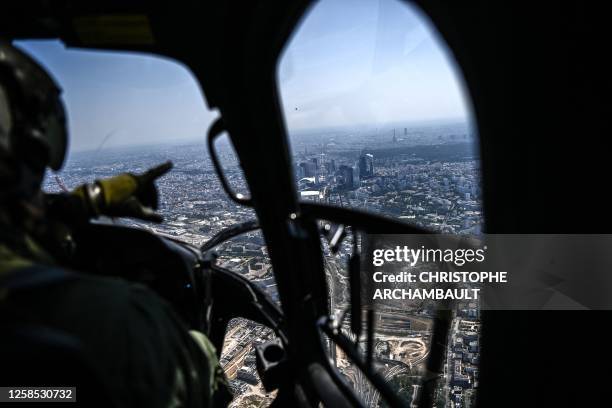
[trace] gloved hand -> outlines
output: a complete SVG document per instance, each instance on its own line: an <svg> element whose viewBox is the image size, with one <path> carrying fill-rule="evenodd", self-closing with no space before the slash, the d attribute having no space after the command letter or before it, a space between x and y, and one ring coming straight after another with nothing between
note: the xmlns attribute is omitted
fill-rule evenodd
<svg viewBox="0 0 612 408"><path fill-rule="evenodd" d="M169 171L174 165L169 161L147 171L140 175L129 173L122 174L106 179L98 180L91 184L86 184L76 188L73 194L80 198L88 209L89 215L93 217L101 215L116 217L130 217L155 222L160 222L164 219L156 211L158 207L158 193L154 181Z"/></svg>

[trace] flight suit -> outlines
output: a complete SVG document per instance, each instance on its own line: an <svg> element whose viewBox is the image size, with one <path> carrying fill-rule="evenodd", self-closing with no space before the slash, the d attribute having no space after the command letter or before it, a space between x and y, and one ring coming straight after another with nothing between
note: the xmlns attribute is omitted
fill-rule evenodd
<svg viewBox="0 0 612 408"><path fill-rule="evenodd" d="M14 250L0 237L0 316L19 311L20 318L62 331L79 339L107 386L118 406L159 407L209 407L216 401L225 404L229 401L230 395L213 346L203 334L189 332L167 303L143 286L116 279L97 277L64 270L54 265L51 256L27 236L20 237L18 250ZM24 289L10 290L2 283L25 277L35 271L45 277L45 270L59 272L66 278Z"/></svg>

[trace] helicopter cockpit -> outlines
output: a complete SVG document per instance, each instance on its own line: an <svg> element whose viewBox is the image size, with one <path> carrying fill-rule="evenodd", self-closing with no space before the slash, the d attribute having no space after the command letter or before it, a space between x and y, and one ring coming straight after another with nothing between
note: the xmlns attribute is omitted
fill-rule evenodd
<svg viewBox="0 0 612 408"><path fill-rule="evenodd" d="M442 0L357 2L348 0L227 2L182 0L171 2L109 1L75 2L22 1L0 14L0 33L49 69L63 89L73 141L65 169L46 175L45 191L67 191L84 182L122 172L139 172L170 159L175 168L159 180L161 224L107 217L81 228L70 261L75 269L145 284L173 305L188 326L209 336L235 396L230 406L351 407L455 407L516 405L524 396L499 397L518 376L539 395L539 388L554 389L561 361L551 357L565 348L544 342L576 318L536 314L480 313L479 303L466 301L451 309L432 302L401 303L373 300L371 278L362 274L369 235L382 234L477 236L485 232L524 233L557 226L558 217L572 212L562 204L547 206L579 172L555 162L580 147L546 139L551 121L539 121L532 132L525 131L530 114L537 111L550 118L567 109L564 100L532 91L544 79L512 70L512 64L529 64L529 43L516 34L516 14L493 11L485 1L463 6ZM534 333L508 347L507 321L516 325L515 335ZM545 378L514 363L522 357L551 376ZM568 229L583 231L579 216L566 219ZM565 51L548 48L550 66ZM580 96L588 86L573 90ZM566 78L562 69L550 71ZM564 154L545 154L555 149Z"/></svg>
<svg viewBox="0 0 612 408"><path fill-rule="evenodd" d="M142 282L173 304L190 327L202 331L213 341L233 391L235 407L249 403L311 406L316 399L330 406L425 406L452 398L450 385L442 380L453 313L432 306L378 308L360 291L368 285L359 273L362 235L379 231L413 233L478 233L482 225L477 145L469 100L450 53L425 17L415 7L393 0L351 7L348 2L330 0L315 4L304 14L280 55L275 81L277 124L287 132L281 143L259 130L247 138L260 147L245 154L222 107L207 109L213 105L195 70L173 54L163 58L149 52L115 51L107 30L121 24L126 31L117 32L117 41L143 41L155 38L147 15L111 14L105 17L75 17L75 39L18 39L16 45L40 61L55 76L64 91L72 137L68 162L62 171L46 176L45 191L67 191L85 182L123 172L140 172L162 161L171 160L176 168L160 181L162 224L120 219L102 219L79 231L78 248L70 262L75 269ZM283 179L269 179L260 193L252 181L261 179L259 167L270 160L283 168ZM270 203L284 204L283 220L275 232L268 231ZM463 391L463 400L474 401L476 385L470 382ZM477 305L472 305L474 326L478 326ZM256 173L246 167L246 161L258 168ZM478 369L476 352L471 368Z"/></svg>

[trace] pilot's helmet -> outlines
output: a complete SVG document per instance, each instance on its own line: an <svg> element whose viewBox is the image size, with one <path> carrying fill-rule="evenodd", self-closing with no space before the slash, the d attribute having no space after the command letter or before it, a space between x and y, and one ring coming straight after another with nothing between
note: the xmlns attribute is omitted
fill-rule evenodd
<svg viewBox="0 0 612 408"><path fill-rule="evenodd" d="M62 167L66 153L68 138L65 111L61 97L61 89L43 67L27 55L8 42L0 39L0 198L16 195L26 198L40 190L46 167L57 170Z"/></svg>

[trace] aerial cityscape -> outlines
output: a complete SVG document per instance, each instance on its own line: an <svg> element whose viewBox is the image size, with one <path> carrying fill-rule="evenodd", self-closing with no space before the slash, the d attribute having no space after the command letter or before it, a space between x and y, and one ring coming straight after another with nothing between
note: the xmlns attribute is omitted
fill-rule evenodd
<svg viewBox="0 0 612 408"><path fill-rule="evenodd" d="M482 218L479 159L475 134L466 123L444 122L419 124L395 124L383 127L325 129L290 135L295 177L301 199L364 210L396 218L443 233L478 235L482 233ZM83 183L125 172L141 172L163 161L173 160L175 168L159 181L160 211L166 220L160 225L129 220L121 222L194 244L201 244L226 227L255 218L253 210L237 205L226 196L211 165L204 143L109 148L73 153L64 170L57 175L49 175L45 182L45 191L57 191L63 186L71 189ZM429 354L436 307L435 302L393 301L377 303L374 365L411 406L415 401L423 381L433 381L425 373L425 363ZM457 304L453 314L444 372L436 377L436 407L472 407L478 383L479 340L480 329L478 304L471 302ZM271 330L244 319L236 319L230 323L221 360L235 396L232 407L257 407L270 405L275 395L265 393L256 372L254 347L275 336ZM231 240L218 248L219 262L225 267L243 275L262 287L274 301L278 301L274 276L261 232L256 231ZM347 263L353 245L348 241L334 254L323 244L332 310L338 316L348 306ZM339 349L330 344L330 353L336 365L369 407L385 406L379 395ZM233 184L245 189L240 169L230 150L225 148L221 154L227 175ZM344 321L343 327L348 334L348 322Z"/></svg>

